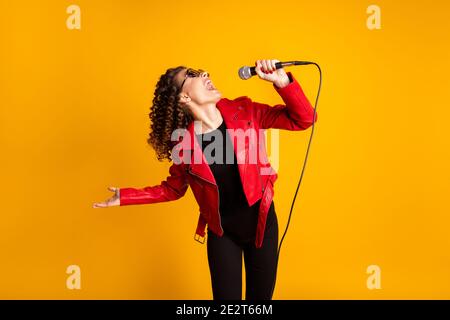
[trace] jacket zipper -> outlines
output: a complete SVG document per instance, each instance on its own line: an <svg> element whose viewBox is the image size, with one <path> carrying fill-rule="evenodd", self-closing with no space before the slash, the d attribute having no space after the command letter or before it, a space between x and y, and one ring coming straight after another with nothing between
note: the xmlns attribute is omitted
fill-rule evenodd
<svg viewBox="0 0 450 320"><path fill-rule="evenodd" d="M258 174L260 182L262 189L262 193L264 193L265 186L263 184L261 175L260 171L260 167L258 165L257 171L258 169Z"/></svg>
<svg viewBox="0 0 450 320"><path fill-rule="evenodd" d="M217 206L218 210L217 213L219 217L219 225L223 233L223 228L221 223L221 219L219 210L220 206L220 196L218 188L218 186L214 184L208 180L207 180L199 175L195 173L189 168L188 170L188 174L189 173L196 176L205 181L215 186L215 187L217 191L217 198L218 196Z"/></svg>
<svg viewBox="0 0 450 320"><path fill-rule="evenodd" d="M264 192L265 186L263 184L261 175L260 171L260 167L258 163L257 166L258 176L259 178L262 190L262 195ZM248 160L248 155L247 158Z"/></svg>

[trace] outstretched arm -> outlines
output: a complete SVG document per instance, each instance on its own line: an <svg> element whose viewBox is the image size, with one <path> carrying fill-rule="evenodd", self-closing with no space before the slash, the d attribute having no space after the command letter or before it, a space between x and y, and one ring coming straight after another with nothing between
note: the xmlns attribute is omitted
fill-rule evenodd
<svg viewBox="0 0 450 320"><path fill-rule="evenodd" d="M124 188L108 187L108 190L115 192L113 196L105 201L92 204L94 208L105 208L115 206L120 206L136 204L147 204L159 202L175 200L183 196L188 188L188 184L181 164L172 164L169 170L170 174L167 178L158 185L141 188Z"/></svg>
<svg viewBox="0 0 450 320"><path fill-rule="evenodd" d="M139 204L147 204L174 200L178 199L184 195L188 188L188 184L182 164L177 164L173 163L169 170L170 175L158 185L148 186L141 188L120 188L120 206Z"/></svg>

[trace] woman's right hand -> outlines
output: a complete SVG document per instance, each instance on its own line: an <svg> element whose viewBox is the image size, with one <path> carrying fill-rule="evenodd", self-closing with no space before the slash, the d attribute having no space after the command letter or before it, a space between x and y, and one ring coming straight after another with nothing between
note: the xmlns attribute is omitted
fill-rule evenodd
<svg viewBox="0 0 450 320"><path fill-rule="evenodd" d="M276 63L281 62L276 59L267 59L265 60L256 60L255 65L255 71L261 80L262 79L273 83L279 88L287 86L291 82L287 74L283 68L276 69Z"/></svg>
<svg viewBox="0 0 450 320"><path fill-rule="evenodd" d="M114 206L120 206L120 188L112 187L108 187L108 191L109 190L115 193L112 197L103 202L95 203L94 203L93 207L96 208L102 208Z"/></svg>

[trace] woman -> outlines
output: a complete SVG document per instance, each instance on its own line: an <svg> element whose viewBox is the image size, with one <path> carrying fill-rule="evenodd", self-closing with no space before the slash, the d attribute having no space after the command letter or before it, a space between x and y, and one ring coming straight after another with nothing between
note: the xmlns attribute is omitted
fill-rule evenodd
<svg viewBox="0 0 450 320"><path fill-rule="evenodd" d="M276 278L278 238L278 224L273 201L273 185L277 177L267 158L265 147L265 134L258 134L269 128L292 130L304 130L312 126L314 110L293 75L275 67L276 60L256 60L255 70L259 78L271 82L285 103L273 106L255 102L246 96L233 99L221 98L221 93L214 87L207 72L181 66L170 69L159 79L150 113L151 131L148 141L155 149L159 160L167 159L173 161L167 179L158 185L141 188L107 188L115 194L104 202L94 204L95 208L154 203L179 199L190 186L199 205L200 212L194 240L204 239L206 225L208 225L207 252L214 300L242 300L242 253L244 257L246 272L246 300L268 300L272 298L272 287Z"/></svg>

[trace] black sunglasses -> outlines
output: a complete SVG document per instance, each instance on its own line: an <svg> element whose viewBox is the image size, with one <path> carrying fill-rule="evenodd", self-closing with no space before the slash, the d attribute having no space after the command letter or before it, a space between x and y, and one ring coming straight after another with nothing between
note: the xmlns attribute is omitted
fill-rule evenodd
<svg viewBox="0 0 450 320"><path fill-rule="evenodd" d="M192 77L197 77L202 76L200 75L206 71L201 69L195 70L197 69L188 68L186 72L185 78L184 79L180 87L180 91L182 90L184 83L188 77L194 78ZM206 72L208 77L209 77L209 73L207 72Z"/></svg>

